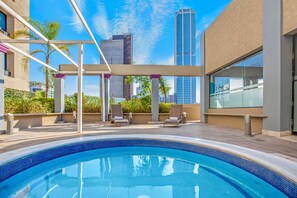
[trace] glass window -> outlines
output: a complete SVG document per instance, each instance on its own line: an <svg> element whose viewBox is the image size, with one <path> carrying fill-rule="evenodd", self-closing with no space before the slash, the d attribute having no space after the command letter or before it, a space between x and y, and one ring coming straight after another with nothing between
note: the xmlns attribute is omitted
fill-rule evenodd
<svg viewBox="0 0 297 198"><path fill-rule="evenodd" d="M6 15L2 12L0 10L0 28L5 31L7 31L6 22L7 24L6 19Z"/></svg>
<svg viewBox="0 0 297 198"><path fill-rule="evenodd" d="M263 107L263 56L262 51L258 53L240 61L215 73L210 76L210 108L235 108L258 107Z"/></svg>
<svg viewBox="0 0 297 198"><path fill-rule="evenodd" d="M4 53L4 71L8 71L7 64L7 55L8 54Z"/></svg>

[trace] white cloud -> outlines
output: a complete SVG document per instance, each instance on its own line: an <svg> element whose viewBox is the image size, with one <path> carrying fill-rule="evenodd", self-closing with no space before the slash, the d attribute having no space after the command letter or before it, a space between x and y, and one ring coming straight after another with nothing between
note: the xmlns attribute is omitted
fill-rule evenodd
<svg viewBox="0 0 297 198"><path fill-rule="evenodd" d="M70 21L71 20L70 26L71 25L72 25L74 29L77 33L81 33L84 29L84 27L78 16L74 10L72 14ZM76 2L81 11L83 11L85 8L85 0L76 0Z"/></svg>
<svg viewBox="0 0 297 198"><path fill-rule="evenodd" d="M105 6L101 3L99 3L97 15L93 19L93 23L95 27L96 31L98 35L105 39L110 37L113 34L120 34L132 32L133 38L134 50L134 60L137 64L142 64L150 62L149 59L152 51L162 35L165 27L170 17L174 17L174 13L177 9L177 5L182 1L180 0L162 0L158 1L154 0L149 0L145 1L141 0L126 0L123 7L117 12L115 18L109 22L107 16Z"/></svg>
<svg viewBox="0 0 297 198"><path fill-rule="evenodd" d="M174 65L174 55L171 56L166 58L162 60L160 60L158 64L163 65Z"/></svg>
<svg viewBox="0 0 297 198"><path fill-rule="evenodd" d="M198 39L201 33L202 32L198 29L197 31L196 29L196 39Z"/></svg>
<svg viewBox="0 0 297 198"><path fill-rule="evenodd" d="M94 26L96 32L100 37L104 39L108 39L111 35L110 34L110 28L107 14L106 9L103 3L99 0L98 2L97 0L97 14L93 17L92 22Z"/></svg>

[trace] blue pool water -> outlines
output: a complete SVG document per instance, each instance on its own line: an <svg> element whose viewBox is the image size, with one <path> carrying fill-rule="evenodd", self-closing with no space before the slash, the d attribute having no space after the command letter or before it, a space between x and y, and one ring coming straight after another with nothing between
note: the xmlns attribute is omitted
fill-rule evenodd
<svg viewBox="0 0 297 198"><path fill-rule="evenodd" d="M255 176L239 168L213 158L189 152L172 149L159 148L153 147L118 147L93 150L73 154L62 157L40 164L15 175L0 183L0 197L85 197L89 197L152 198L158 197L162 198L171 197L176 198L209 197L213 198L218 197L286 197L284 194L266 182Z"/></svg>

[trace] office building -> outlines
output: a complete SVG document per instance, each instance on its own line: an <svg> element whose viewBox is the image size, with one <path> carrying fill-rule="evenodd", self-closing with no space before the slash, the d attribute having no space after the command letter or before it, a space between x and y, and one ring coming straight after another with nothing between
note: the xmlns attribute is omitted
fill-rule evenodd
<svg viewBox="0 0 297 198"><path fill-rule="evenodd" d="M182 66L196 66L196 15L194 9L188 8L190 9L182 9L175 13L175 35L174 39L175 45L174 55L175 59L175 64ZM176 99L175 100L177 104L192 104L196 103L196 77L175 77L175 95Z"/></svg>
<svg viewBox="0 0 297 198"><path fill-rule="evenodd" d="M108 40L101 40L100 44L102 51L105 56L106 59L109 64L132 64L133 58L133 45L132 34L124 34L122 35L114 35ZM130 100L133 93L133 89L132 85L127 85L125 82L125 77L123 76L111 76L110 81L110 97L119 98L123 98L127 100ZM100 64L104 64L104 62L102 58L100 60Z"/></svg>

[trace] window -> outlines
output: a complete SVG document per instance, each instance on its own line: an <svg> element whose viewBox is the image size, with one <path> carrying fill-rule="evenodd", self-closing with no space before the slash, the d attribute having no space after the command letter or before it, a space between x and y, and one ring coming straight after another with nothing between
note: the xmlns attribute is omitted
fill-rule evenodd
<svg viewBox="0 0 297 198"><path fill-rule="evenodd" d="M6 15L2 12L0 10L0 26L1 30L5 31L6 33L7 29L7 19Z"/></svg>
<svg viewBox="0 0 297 198"><path fill-rule="evenodd" d="M4 63L3 61L4 65L4 71L8 71L7 62L7 55L8 54L4 53Z"/></svg>
<svg viewBox="0 0 297 198"><path fill-rule="evenodd" d="M263 56L262 51L258 53L253 55L219 71L210 75L210 107L215 109L220 108L235 108L258 107L263 107Z"/></svg>

